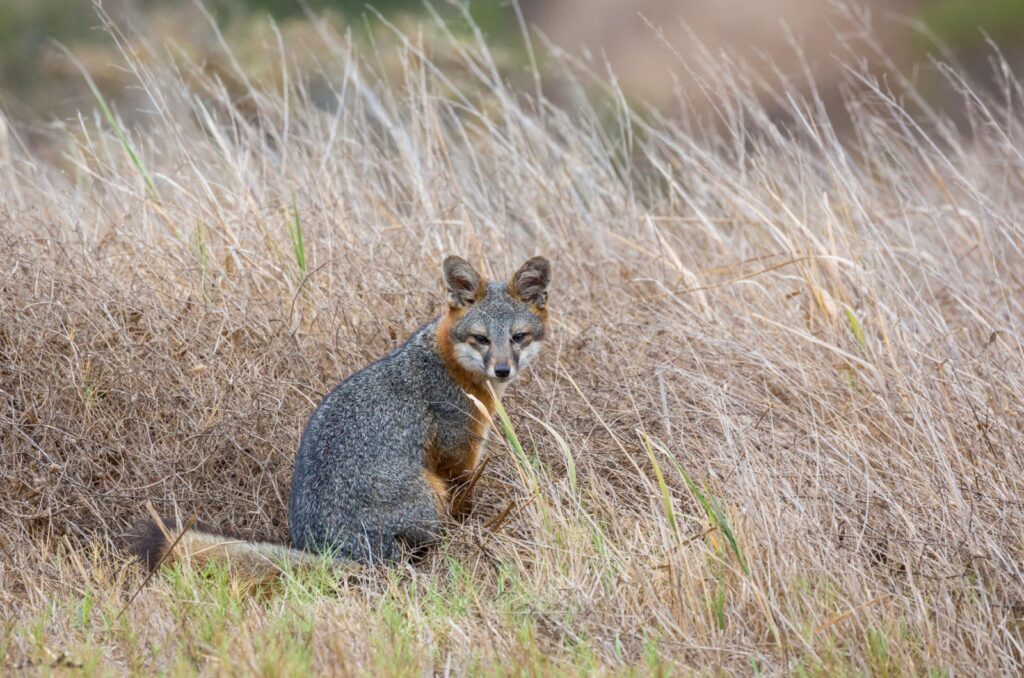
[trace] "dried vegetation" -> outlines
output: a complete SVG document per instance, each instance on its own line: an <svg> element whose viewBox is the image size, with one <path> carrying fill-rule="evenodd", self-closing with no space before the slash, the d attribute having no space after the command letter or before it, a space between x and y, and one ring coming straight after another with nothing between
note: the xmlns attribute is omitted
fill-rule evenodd
<svg viewBox="0 0 1024 678"><path fill-rule="evenodd" d="M561 105L508 89L483 46L455 38L399 39L363 59L353 42L322 29L319 44L280 45L282 73L256 81L240 66L230 85L166 51L121 38L143 102L143 124L129 127L104 106L57 131L61 160L38 161L5 128L0 147L0 657L5 667L78 666L92 670L397 672L682 670L699 672L1015 674L1021 671L1024 606L1024 232L1024 137L1021 82L1007 71L994 98L945 73L960 94L955 117L932 110L908 81L891 72L886 83L851 68L845 135L834 133L830 113L792 82L752 82L743 66L708 56L706 66L688 64L706 89L681 120L642 110L565 58L546 56ZM522 450L495 438L476 513L419 565L339 579L329 571L294 576L264 596L234 596L224 572L173 571L157 579L118 617L142 574L122 556L125 536L145 504L283 540L291 460L305 419L332 383L387 351L439 309L439 260L456 251L503 276L523 257L542 252L555 262L552 338L538 367L505 398ZM287 67L291 51L317 54L322 70L301 78Z"/></svg>

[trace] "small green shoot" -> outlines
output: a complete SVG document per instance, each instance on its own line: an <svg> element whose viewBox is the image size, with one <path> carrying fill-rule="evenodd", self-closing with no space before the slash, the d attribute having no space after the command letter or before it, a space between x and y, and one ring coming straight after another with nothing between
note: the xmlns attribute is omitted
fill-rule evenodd
<svg viewBox="0 0 1024 678"><path fill-rule="evenodd" d="M712 609L716 624L719 629L724 631L726 627L725 604L726 589L722 580L718 578L716 589L715 596L712 602Z"/></svg>
<svg viewBox="0 0 1024 678"><path fill-rule="evenodd" d="M154 181L124 131L116 117L113 113L99 89L87 70L77 61L77 60L73 61L81 73L98 104L105 118L133 164L143 177L152 199L160 204L160 198ZM72 56L65 48L65 55Z"/></svg>
<svg viewBox="0 0 1024 678"><path fill-rule="evenodd" d="M665 513L671 529L674 536L678 539L679 533L677 519L672 501L671 495L663 474L655 456L651 441L645 432L639 431L640 435L642 439L649 459L653 466L656 478L662 498Z"/></svg>
<svg viewBox="0 0 1024 678"><path fill-rule="evenodd" d="M860 349L864 355L869 357L869 352L864 332L860 322L853 310L848 307L845 310L845 314L854 338Z"/></svg>
<svg viewBox="0 0 1024 678"><path fill-rule="evenodd" d="M654 446L658 448L672 463L704 510L711 524L719 529L726 539L732 551L736 557L744 574L749 576L748 566L725 513L717 499L712 495L701 490L694 482L664 445L656 441L652 441Z"/></svg>
<svg viewBox="0 0 1024 678"><path fill-rule="evenodd" d="M306 256L303 237L302 226L297 207L293 199L291 208L292 218L288 223L289 234L292 244L297 264L304 279L308 275Z"/></svg>

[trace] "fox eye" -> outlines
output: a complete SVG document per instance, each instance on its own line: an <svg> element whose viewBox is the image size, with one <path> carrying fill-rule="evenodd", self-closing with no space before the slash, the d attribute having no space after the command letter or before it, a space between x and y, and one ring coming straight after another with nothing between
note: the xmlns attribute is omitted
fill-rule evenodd
<svg viewBox="0 0 1024 678"><path fill-rule="evenodd" d="M489 341L488 337L478 334L474 334L470 336L473 340L482 345L488 345Z"/></svg>
<svg viewBox="0 0 1024 678"><path fill-rule="evenodd" d="M528 333L519 333L512 336L512 341L517 344L521 343L527 339L529 335Z"/></svg>

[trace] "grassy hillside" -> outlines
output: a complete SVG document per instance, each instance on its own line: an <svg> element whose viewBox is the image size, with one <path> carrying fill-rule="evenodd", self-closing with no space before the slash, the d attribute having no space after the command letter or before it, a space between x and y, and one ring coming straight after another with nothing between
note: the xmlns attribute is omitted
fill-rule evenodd
<svg viewBox="0 0 1024 678"><path fill-rule="evenodd" d="M630 105L617 89L550 55L566 108L508 89L483 46L413 39L360 59L350 43L325 28L304 44L268 42L286 58L308 48L323 64L315 88L283 67L274 77L230 69L230 82L159 48L130 53L122 64L135 79L144 122L130 128L103 104L54 134L63 153L47 163L30 155L5 123L0 134L0 667L87 673L466 673L1015 674L1024 661L1024 356L1022 90L1009 75L998 101L964 90L958 126L931 111L897 72L882 83L850 71L851 136L840 142L817 102L797 96L795 85L751 83L743 67L710 56L695 68L715 117L668 120ZM479 505L422 563L385 571L324 568L287 574L280 587L237 592L224 571L173 570L148 582L123 553L125 536L151 500L157 509L283 540L291 462L305 418L334 382L389 350L440 308L440 259L457 251L501 277L528 255L544 253L554 261L552 337L536 369L505 396L512 428L493 437ZM772 115L754 97L768 86Z"/></svg>

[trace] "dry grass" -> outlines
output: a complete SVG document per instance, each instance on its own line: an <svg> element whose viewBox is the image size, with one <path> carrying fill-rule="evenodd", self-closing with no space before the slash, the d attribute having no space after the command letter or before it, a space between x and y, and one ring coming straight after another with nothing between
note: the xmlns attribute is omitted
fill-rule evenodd
<svg viewBox="0 0 1024 678"><path fill-rule="evenodd" d="M63 164L35 161L5 130L0 149L0 612L0 664L141 672L395 672L693 671L754 673L1013 674L1022 670L1024 602L1024 288L1024 165L1020 83L1010 74L997 101L964 88L956 125L918 100L911 84L891 74L888 86L851 71L851 135L840 143L820 107L788 85L749 82L742 66L710 58L698 69L713 118L674 123L630 106L613 86L588 98L570 74L559 80L565 109L507 90L481 46L428 41L440 67L416 40L359 60L351 43L324 31L321 44L280 48L318 54L324 71L309 81L283 73L266 84L235 73L242 94L155 50L129 55L149 123L120 133L115 116L87 115L59 132ZM330 385L389 349L439 309L439 260L456 251L504 276L525 256L543 252L555 262L552 338L540 365L505 398L523 452L496 442L476 513L421 564L388 572L298 574L264 596L235 596L223 572L170 571L116 617L142 576L123 556L123 534L144 514L143 503L283 539L290 468L304 420ZM763 88L775 95L771 116L754 95Z"/></svg>

